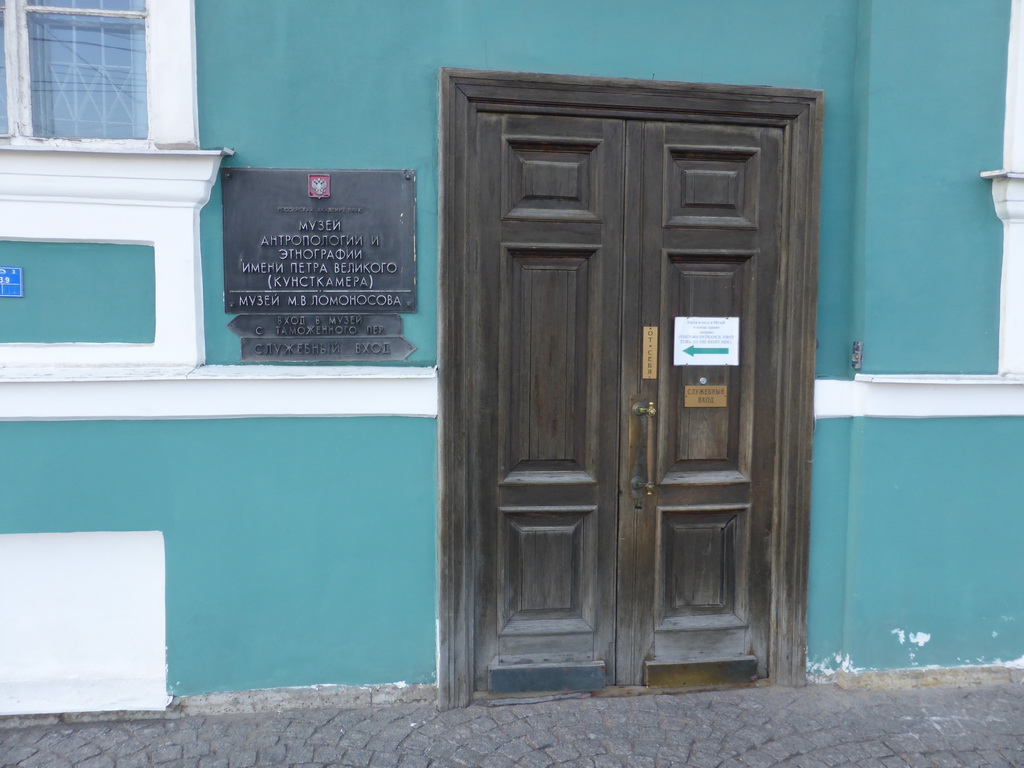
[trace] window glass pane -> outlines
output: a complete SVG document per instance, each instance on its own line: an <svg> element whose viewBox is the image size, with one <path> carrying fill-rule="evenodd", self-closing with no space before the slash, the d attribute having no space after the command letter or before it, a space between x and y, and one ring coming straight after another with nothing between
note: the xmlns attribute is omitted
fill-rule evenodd
<svg viewBox="0 0 1024 768"><path fill-rule="evenodd" d="M4 25L5 15L3 11L3 3L0 3L0 134L8 134L8 129L6 81L6 74L4 40Z"/></svg>
<svg viewBox="0 0 1024 768"><path fill-rule="evenodd" d="M35 135L49 137L116 138L143 138L147 137L145 46L144 20L33 13L29 15L29 28L33 125Z"/></svg>
<svg viewBox="0 0 1024 768"><path fill-rule="evenodd" d="M145 11L145 0L29 0L28 6L42 6L64 8L123 11Z"/></svg>

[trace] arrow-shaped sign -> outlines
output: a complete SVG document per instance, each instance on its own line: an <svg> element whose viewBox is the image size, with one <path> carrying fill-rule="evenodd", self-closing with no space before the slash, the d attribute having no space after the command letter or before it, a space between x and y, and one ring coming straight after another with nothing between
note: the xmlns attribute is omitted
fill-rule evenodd
<svg viewBox="0 0 1024 768"><path fill-rule="evenodd" d="M302 339L258 338L242 337L241 342L241 361L319 362L323 361L358 362L403 361L417 348L400 336Z"/></svg>
<svg viewBox="0 0 1024 768"><path fill-rule="evenodd" d="M692 356L700 354L720 354L724 355L729 353L729 348L699 348L692 345L682 351L685 353Z"/></svg>
<svg viewBox="0 0 1024 768"><path fill-rule="evenodd" d="M398 336L402 335L402 319L398 314L379 315L348 314L344 313L330 314L323 313L317 314L295 313L291 314L239 315L227 325L237 336L257 338L302 338L335 337Z"/></svg>

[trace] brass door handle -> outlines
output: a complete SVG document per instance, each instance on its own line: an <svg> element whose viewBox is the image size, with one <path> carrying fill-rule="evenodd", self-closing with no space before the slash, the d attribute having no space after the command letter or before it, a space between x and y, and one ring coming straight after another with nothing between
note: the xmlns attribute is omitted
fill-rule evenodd
<svg viewBox="0 0 1024 768"><path fill-rule="evenodd" d="M638 459L634 461L635 474L630 483L633 498L639 507L639 500L643 494L653 495L654 487L653 477L655 472L655 441L654 418L658 412L653 401L638 401L633 403L631 411L634 416L643 418L646 437L646 460L641 471ZM635 429L630 431L635 435ZM633 440L634 445L639 441Z"/></svg>
<svg viewBox="0 0 1024 768"><path fill-rule="evenodd" d="M634 414L638 416L655 416L657 412L654 402L649 402L646 406L641 402L635 402L632 409Z"/></svg>

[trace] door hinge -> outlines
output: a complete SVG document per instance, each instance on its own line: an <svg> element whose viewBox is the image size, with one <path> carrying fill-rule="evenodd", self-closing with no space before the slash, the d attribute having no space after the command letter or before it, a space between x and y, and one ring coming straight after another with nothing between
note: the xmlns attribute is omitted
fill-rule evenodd
<svg viewBox="0 0 1024 768"><path fill-rule="evenodd" d="M851 365L854 370L860 370L862 366L863 350L863 341L854 341L852 346Z"/></svg>

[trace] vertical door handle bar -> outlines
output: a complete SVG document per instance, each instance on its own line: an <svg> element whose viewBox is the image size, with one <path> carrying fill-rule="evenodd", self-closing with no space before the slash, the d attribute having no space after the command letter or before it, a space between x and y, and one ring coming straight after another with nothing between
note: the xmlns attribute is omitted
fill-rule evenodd
<svg viewBox="0 0 1024 768"><path fill-rule="evenodd" d="M642 402L633 403L632 411L635 416L646 418L646 441L647 445L645 470L646 478L636 477L632 480L633 491L643 491L648 495L652 495L654 488L653 478L655 471L655 441L654 418L657 412L654 402L649 401L646 405Z"/></svg>

